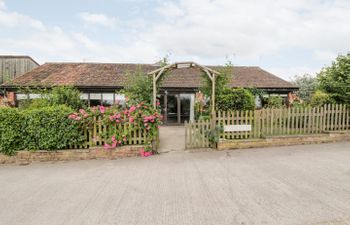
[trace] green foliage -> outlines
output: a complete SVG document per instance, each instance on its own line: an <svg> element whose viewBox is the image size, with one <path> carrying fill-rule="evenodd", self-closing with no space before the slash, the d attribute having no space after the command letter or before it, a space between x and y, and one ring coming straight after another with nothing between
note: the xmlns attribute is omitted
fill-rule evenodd
<svg viewBox="0 0 350 225"><path fill-rule="evenodd" d="M350 52L346 55L342 55L338 56L331 66L323 68L317 77L319 82L319 88L323 91L329 94L331 99L333 99L336 103L345 104L350 104Z"/></svg>
<svg viewBox="0 0 350 225"><path fill-rule="evenodd" d="M139 67L136 71L132 73L130 72L126 73L127 79L126 83L123 89L120 93L125 95L128 99L130 104L134 104L140 102L152 103L153 95L153 81L152 77L144 73L141 67Z"/></svg>
<svg viewBox="0 0 350 225"><path fill-rule="evenodd" d="M8 155L13 155L17 150L21 150L25 147L23 144L23 130L25 127L25 118L23 114L17 109L13 108L0 108L0 153Z"/></svg>
<svg viewBox="0 0 350 225"><path fill-rule="evenodd" d="M283 100L280 96L271 96L267 98L266 101L267 104L264 106L267 108L280 108L284 105Z"/></svg>
<svg viewBox="0 0 350 225"><path fill-rule="evenodd" d="M83 107L85 105L84 104L80 97L81 95L80 91L73 87L65 86L59 86L61 87L56 87L52 88L52 90L49 94L47 100L48 98L49 105L53 106L56 105L65 105L73 109L77 110Z"/></svg>
<svg viewBox="0 0 350 225"><path fill-rule="evenodd" d="M253 94L248 90L246 89L240 88L232 89L226 88L222 90L221 91L220 95L217 96L216 101L216 109L219 110L223 111L236 110L253 110L255 107L255 103Z"/></svg>
<svg viewBox="0 0 350 225"><path fill-rule="evenodd" d="M130 138L132 138L134 132L138 132L141 131L144 136L145 145L146 151L151 150L152 141L154 141L158 133L158 129L161 122L161 117L159 109L154 109L151 104L147 104L143 102L126 108L116 106L107 108L103 106L90 108L86 110L82 109L69 115L69 118L79 123L83 129L91 130L94 117L95 118L100 118L101 124L105 129L98 134L105 140L107 140L104 147L108 149L123 145L127 145Z"/></svg>
<svg viewBox="0 0 350 225"><path fill-rule="evenodd" d="M310 103L312 95L314 94L317 88L318 84L317 78L313 77L312 76L308 74L303 74L305 75L298 76L294 76L293 82L292 83L296 85L300 89L296 92L297 96L298 96L307 103Z"/></svg>
<svg viewBox="0 0 350 225"><path fill-rule="evenodd" d="M227 62L225 66L226 67L224 67L218 71L221 75L216 75L215 86L215 92L216 96L219 96L223 91L229 87L228 84L229 80L231 77L233 73L233 65L231 62ZM212 96L212 82L211 80L206 73L202 73L203 81L203 85L200 89L200 90L204 95L209 97Z"/></svg>
<svg viewBox="0 0 350 225"><path fill-rule="evenodd" d="M44 98L39 98L37 99L33 99L21 101L19 104L19 108L22 109L34 109L46 107L50 106L48 99Z"/></svg>
<svg viewBox="0 0 350 225"><path fill-rule="evenodd" d="M62 149L66 148L71 145L80 143L83 141L83 137L81 134L78 123L69 119L68 120L68 116L73 110L68 107L62 105L60 106L54 106L37 109L28 110L21 112L25 115L26 121L26 126L25 131L26 139L25 148L29 150L38 150L42 149L47 150L55 150Z"/></svg>
<svg viewBox="0 0 350 225"><path fill-rule="evenodd" d="M332 99L330 95L324 92L320 91L316 91L314 95L312 96L310 104L313 107L317 107L322 106L326 104L331 104L335 103L334 99Z"/></svg>
<svg viewBox="0 0 350 225"><path fill-rule="evenodd" d="M72 109L65 106L50 106L52 107L47 107L35 109L21 110L9 108L0 109L0 152L8 155L12 155L19 150L54 150L67 148L71 145L83 143L83 137L78 123L68 118L68 114L72 113Z"/></svg>
<svg viewBox="0 0 350 225"><path fill-rule="evenodd" d="M220 138L220 134L224 131L223 126L217 125L215 128L208 131L207 130L206 136L207 136L210 143L212 144L216 144L218 143Z"/></svg>
<svg viewBox="0 0 350 225"><path fill-rule="evenodd" d="M34 88L30 89L28 88L17 91L20 93L35 94L39 94L42 98L35 99L21 100L19 104L19 108L24 109L32 109L41 108L49 106L65 105L73 109L77 110L84 107L84 102L80 98L81 94L79 90L73 87L65 86L58 87L53 87L51 90Z"/></svg>

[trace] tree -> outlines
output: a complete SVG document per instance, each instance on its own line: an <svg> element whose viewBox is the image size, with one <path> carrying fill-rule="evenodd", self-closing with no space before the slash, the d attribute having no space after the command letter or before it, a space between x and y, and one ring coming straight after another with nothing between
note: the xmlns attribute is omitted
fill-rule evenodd
<svg viewBox="0 0 350 225"><path fill-rule="evenodd" d="M333 99L331 98L329 94L326 93L319 90L313 94L313 95L311 99L310 105L313 107L317 107L322 106L326 104L330 104L335 103Z"/></svg>
<svg viewBox="0 0 350 225"><path fill-rule="evenodd" d="M126 77L127 75L127 79L124 87L121 91L120 93L125 95L129 100L132 103L130 104L143 102L147 103L151 103L152 101L153 96L152 95L153 91L152 82L153 82L152 77L147 75L142 69L140 66L135 72L127 72Z"/></svg>
<svg viewBox="0 0 350 225"><path fill-rule="evenodd" d="M233 73L233 65L230 61L226 63L225 67L224 67L218 71L221 75L216 76L215 85L215 92L216 96L219 96L224 90L224 89L228 88L228 84L229 80ZM203 73L202 75L203 79L203 85L200 89L200 90L204 95L209 97L212 96L212 82L210 78L209 78L207 74Z"/></svg>
<svg viewBox="0 0 350 225"><path fill-rule="evenodd" d="M49 100L49 105L53 106L58 105L65 105L75 110L77 110L83 107L84 103L81 99L81 94L79 90L73 87L67 86L62 86L58 87L55 87L51 89L53 90L49 93L48 102Z"/></svg>
<svg viewBox="0 0 350 225"><path fill-rule="evenodd" d="M346 55L340 55L333 61L331 66L325 67L321 70L317 77L319 82L319 89L329 94L331 99L333 99L336 103L345 104L350 104L350 52Z"/></svg>
<svg viewBox="0 0 350 225"><path fill-rule="evenodd" d="M296 93L298 97L299 97L307 103L310 103L312 95L314 94L317 88L318 84L317 78L312 76L309 74L306 74L297 76L299 75L294 76L292 83L296 85L299 89Z"/></svg>

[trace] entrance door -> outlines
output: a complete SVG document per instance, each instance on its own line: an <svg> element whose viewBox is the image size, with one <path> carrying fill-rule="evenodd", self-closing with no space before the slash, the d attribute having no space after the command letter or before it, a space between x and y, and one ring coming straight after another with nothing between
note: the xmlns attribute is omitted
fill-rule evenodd
<svg viewBox="0 0 350 225"><path fill-rule="evenodd" d="M194 94L168 94L161 97L160 101L162 109L162 114L164 117L164 122L167 124L181 124L185 122L185 121L189 121L194 119Z"/></svg>

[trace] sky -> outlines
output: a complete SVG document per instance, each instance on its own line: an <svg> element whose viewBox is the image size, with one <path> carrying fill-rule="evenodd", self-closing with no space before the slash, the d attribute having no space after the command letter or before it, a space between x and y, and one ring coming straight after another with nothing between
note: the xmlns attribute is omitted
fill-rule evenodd
<svg viewBox="0 0 350 225"><path fill-rule="evenodd" d="M170 62L193 61L205 65L224 65L228 60L237 66L258 66L288 81L295 75L316 74L323 67L330 64L339 54L346 54L350 49L350 0L344 0L177 0L62 0L58 1L36 0L0 0L0 55L14 54L30 56L41 64L47 62L97 62L120 63L154 63L167 56Z"/></svg>

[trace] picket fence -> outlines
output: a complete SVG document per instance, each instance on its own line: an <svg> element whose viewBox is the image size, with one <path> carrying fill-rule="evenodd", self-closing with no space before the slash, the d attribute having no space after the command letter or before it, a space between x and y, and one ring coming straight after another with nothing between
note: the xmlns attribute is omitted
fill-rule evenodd
<svg viewBox="0 0 350 225"><path fill-rule="evenodd" d="M321 107L310 107L278 108L266 109L247 111L228 111L224 112L218 111L216 115L215 122L216 126L235 125L251 125L251 131L220 132L220 138L225 139L237 139L260 138L268 136L293 135L301 135L316 134L333 131L346 131L350 130L350 110L349 106L336 104L328 104ZM185 124L186 134L186 148L188 149L192 148L209 147L211 143L207 143L204 139L208 139L208 133L206 129L210 129L211 121L193 121Z"/></svg>
<svg viewBox="0 0 350 225"><path fill-rule="evenodd" d="M127 142L125 143L128 145L139 145L147 143L147 132L143 129L139 127L132 125L128 123L111 126L104 125L100 117L94 116L91 125L86 129L84 129L83 134L85 141L82 145L76 145L69 148L84 148L82 149L89 148L95 146L103 146L107 142L106 138L102 135L108 131L112 131L120 133L124 133L126 130L130 131L127 137L126 135Z"/></svg>
<svg viewBox="0 0 350 225"><path fill-rule="evenodd" d="M211 129L211 121L209 120L198 120L200 121L190 122L185 121L185 145L186 149L197 148L206 148L210 147L210 144L208 136Z"/></svg>

